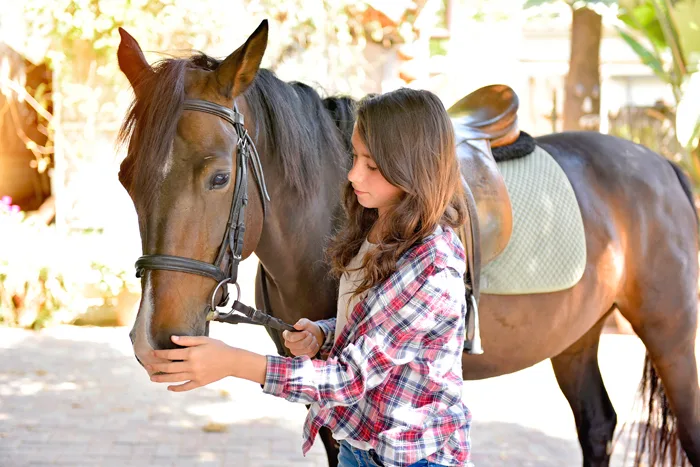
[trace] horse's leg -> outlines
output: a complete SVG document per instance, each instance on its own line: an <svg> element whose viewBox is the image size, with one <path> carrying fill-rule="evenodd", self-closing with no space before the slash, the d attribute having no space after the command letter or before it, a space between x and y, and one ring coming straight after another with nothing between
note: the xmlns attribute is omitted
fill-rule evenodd
<svg viewBox="0 0 700 467"><path fill-rule="evenodd" d="M675 457L678 439L692 465L700 467L700 392L696 354L696 343L698 327L698 252L697 219L692 210L689 182L674 168L685 192L673 189L673 183L665 183L665 188L653 192L663 194L664 198L635 201L635 206L647 206L646 211L636 213L629 221L630 232L646 232L647 235L628 235L627 243L626 279L617 302L621 311L646 346L648 355L643 382L645 402L649 411L649 424L641 434L642 443L637 446L637 456L646 447L649 454L649 464L663 463L663 457Z"/></svg>
<svg viewBox="0 0 700 467"><path fill-rule="evenodd" d="M649 456L649 465L655 465L655 458L661 464L666 452L671 457L675 456L675 435L679 439L682 447L693 466L700 466L700 389L698 385L698 369L695 351L697 328L697 305L695 292L681 305L673 295L679 284L657 284L656 290L667 292L666 297L643 298L641 307L635 310L621 308L622 313L631 323L635 331L645 344L651 362L646 361L644 380L645 392L642 396L649 412L648 423L655 425L646 428L646 449ZM681 274L668 278L676 281L683 281ZM638 445L638 455L645 446ZM668 405L674 413L669 413ZM659 384L659 376L663 385Z"/></svg>
<svg viewBox="0 0 700 467"><path fill-rule="evenodd" d="M573 411L579 439L583 454L583 466L609 466L612 439L617 420L615 411L604 386L598 363L598 345L605 318L603 318L573 345L551 360L556 378Z"/></svg>
<svg viewBox="0 0 700 467"><path fill-rule="evenodd" d="M339 445L328 428L324 426L320 428L319 435L324 445L326 451L329 467L337 467L338 461ZM265 297L263 292L262 277L262 264L258 269L255 284L255 302L257 307L264 310L272 315L273 311L272 301L274 297L269 295ZM287 356L288 354L279 331L268 328L266 329L277 349L279 355ZM266 288L268 294L271 294L270 289L274 288L268 284Z"/></svg>
<svg viewBox="0 0 700 467"><path fill-rule="evenodd" d="M319 435L325 447L328 459L329 467L337 467L338 463L338 455L340 447L337 441L333 438L332 433L327 427L324 426L319 429Z"/></svg>

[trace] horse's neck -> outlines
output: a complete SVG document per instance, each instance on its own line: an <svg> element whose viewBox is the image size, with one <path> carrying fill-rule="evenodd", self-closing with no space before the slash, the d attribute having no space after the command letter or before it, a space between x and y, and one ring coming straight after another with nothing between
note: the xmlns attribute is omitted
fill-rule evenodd
<svg viewBox="0 0 700 467"><path fill-rule="evenodd" d="M267 272L272 314L292 324L301 317L317 320L335 316L337 293L337 283L328 275L329 267L324 258L324 249L328 239L334 231L340 209L340 190L343 179L336 170L329 167L323 180L331 180L323 185L318 196L306 201L299 201L297 195L280 190L274 195L268 211L259 245L255 253Z"/></svg>

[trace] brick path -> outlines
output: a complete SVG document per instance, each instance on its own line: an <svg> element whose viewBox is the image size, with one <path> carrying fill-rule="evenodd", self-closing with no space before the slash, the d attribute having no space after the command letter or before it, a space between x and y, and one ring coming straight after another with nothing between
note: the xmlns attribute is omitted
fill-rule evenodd
<svg viewBox="0 0 700 467"><path fill-rule="evenodd" d="M100 328L61 326L38 332L0 328L0 466L57 465L156 466L174 465L239 466L326 466L325 452L319 440L306 458L301 455L301 430L306 408L263 394L257 384L230 379L184 394L169 393L164 386L151 383L133 357L126 328ZM495 379L466 383L465 399L474 412L473 441L476 466L574 466L582 464L571 412L555 381L548 361L527 370ZM630 417L632 403L641 372L643 348L636 337L606 334L600 348L602 372L621 424ZM214 323L211 336L260 353L274 353L274 347L263 329L244 325L237 327ZM616 449L613 465L622 466L623 445Z"/></svg>

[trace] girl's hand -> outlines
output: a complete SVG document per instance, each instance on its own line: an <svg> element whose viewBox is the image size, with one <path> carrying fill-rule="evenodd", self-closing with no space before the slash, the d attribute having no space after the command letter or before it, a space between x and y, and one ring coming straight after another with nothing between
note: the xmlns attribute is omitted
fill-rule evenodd
<svg viewBox="0 0 700 467"><path fill-rule="evenodd" d="M155 382L185 382L181 384L168 386L168 390L179 392L191 390L219 380L227 376L234 376L264 383L266 370L266 360L264 356L229 346L218 340L202 336L198 337L188 336L172 336L172 341L183 348L152 351L155 356L162 359L171 360L170 362L148 364L146 368L151 376L151 380Z"/></svg>
<svg viewBox="0 0 700 467"><path fill-rule="evenodd" d="M284 343L294 356L308 356L312 358L317 354L324 340L324 333L318 325L305 318L301 318L293 327L301 332L284 331L282 335L284 339Z"/></svg>

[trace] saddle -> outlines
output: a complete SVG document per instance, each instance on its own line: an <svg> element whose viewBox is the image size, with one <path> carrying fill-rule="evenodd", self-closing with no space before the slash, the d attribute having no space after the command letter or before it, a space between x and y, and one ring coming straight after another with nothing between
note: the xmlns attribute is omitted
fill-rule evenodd
<svg viewBox="0 0 700 467"><path fill-rule="evenodd" d="M457 155L465 189L469 188L475 200L480 238L479 242L481 265L489 263L505 249L511 237L513 223L511 203L505 182L499 170L491 149L513 143L520 134L517 124L518 97L512 89L505 85L490 85L479 89L469 94L448 109L448 113L452 118L455 129Z"/></svg>
<svg viewBox="0 0 700 467"><path fill-rule="evenodd" d="M458 233L467 251L467 274L465 278L468 308L464 348L467 353L478 354L483 352L480 343L478 319L479 284L481 267L497 257L506 247L511 237L513 226L512 208L507 188L490 148L508 145L516 141L520 133L517 123L518 98L514 90L505 85L490 85L479 89L464 97L447 110L452 119L455 130L457 154L469 211L469 220Z"/></svg>
<svg viewBox="0 0 700 467"><path fill-rule="evenodd" d="M517 113L519 106L519 100L513 89L508 86L498 84L483 87L469 94L458 101L448 109L448 114L471 131L471 139L479 139L488 140L492 148L509 145L516 141L520 133L517 122Z"/></svg>

